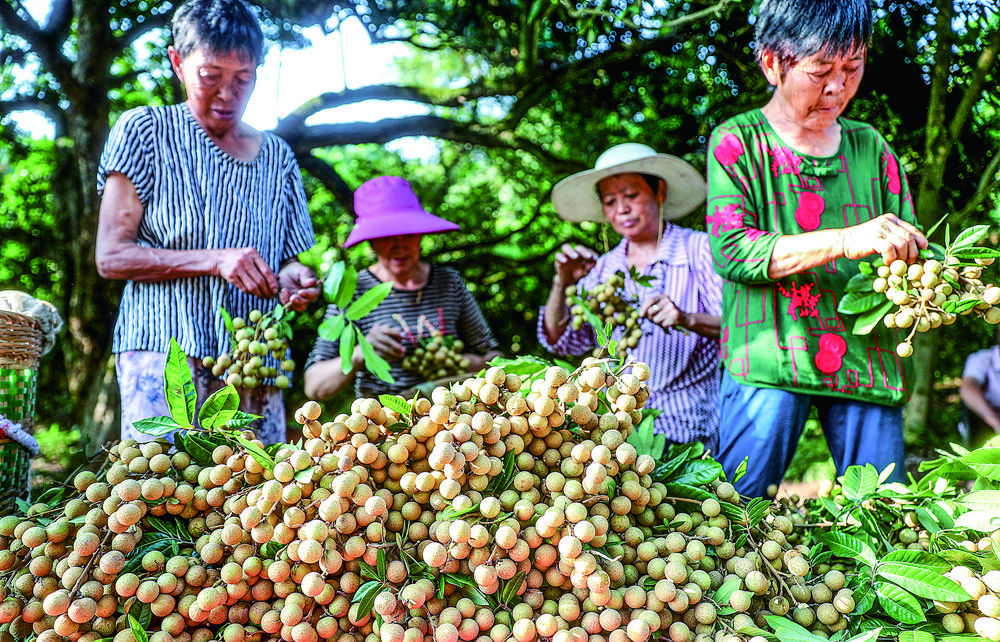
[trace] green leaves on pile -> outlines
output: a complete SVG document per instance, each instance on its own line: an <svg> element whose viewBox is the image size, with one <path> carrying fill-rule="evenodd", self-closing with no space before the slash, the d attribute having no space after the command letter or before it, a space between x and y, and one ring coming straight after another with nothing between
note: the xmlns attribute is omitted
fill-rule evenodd
<svg viewBox="0 0 1000 642"><path fill-rule="evenodd" d="M339 343L339 353L343 375L350 374L352 369L351 358L356 347L360 345L366 369L374 376L387 383L396 382L390 373L390 365L384 358L377 354L356 322L368 315L392 292L392 282L382 283L366 291L352 302L357 284L358 274L355 268L341 261L333 265L324 282L323 290L326 301L338 309L338 313L325 319L318 329L319 336L326 340Z"/></svg>

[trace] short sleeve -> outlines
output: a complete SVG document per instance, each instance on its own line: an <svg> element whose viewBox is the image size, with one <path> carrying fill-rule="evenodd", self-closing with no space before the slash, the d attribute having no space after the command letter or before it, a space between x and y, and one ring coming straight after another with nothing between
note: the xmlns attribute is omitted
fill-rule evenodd
<svg viewBox="0 0 1000 642"><path fill-rule="evenodd" d="M984 350L971 354L966 360L962 377L964 379L969 378L981 385L985 383L990 360L990 354L988 350Z"/></svg>
<svg viewBox="0 0 1000 642"><path fill-rule="evenodd" d="M98 193L103 195L106 180L110 173L118 172L126 176L132 183L142 204L146 206L151 196L155 179L156 156L153 143L153 121L149 108L137 108L126 112L121 116L112 129L101 156L98 168L97 185Z"/></svg>

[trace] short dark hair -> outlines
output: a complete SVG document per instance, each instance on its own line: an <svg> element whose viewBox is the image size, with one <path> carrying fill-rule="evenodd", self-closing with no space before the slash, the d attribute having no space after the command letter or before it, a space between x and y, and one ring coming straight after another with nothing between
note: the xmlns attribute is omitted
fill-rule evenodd
<svg viewBox="0 0 1000 642"><path fill-rule="evenodd" d="M257 18L248 5L241 0L188 0L176 10L172 22L172 34L175 48L182 59L199 49L215 54L238 52L248 57L259 65L263 59L263 33Z"/></svg>
<svg viewBox="0 0 1000 642"><path fill-rule="evenodd" d="M765 50L776 55L781 69L786 69L801 59L821 51L834 55L847 55L870 43L873 27L873 12L870 0L762 0L759 6L755 34L755 48L758 61Z"/></svg>

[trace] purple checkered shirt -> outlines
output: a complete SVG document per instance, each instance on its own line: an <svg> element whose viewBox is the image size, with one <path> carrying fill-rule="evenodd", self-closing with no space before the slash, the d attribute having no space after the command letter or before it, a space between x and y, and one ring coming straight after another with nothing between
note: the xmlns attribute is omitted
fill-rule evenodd
<svg viewBox="0 0 1000 642"><path fill-rule="evenodd" d="M719 399L719 342L693 333L684 334L678 330L666 331L646 319L641 319L643 334L637 347L628 351L637 360L649 364L652 373L648 383L651 393L645 407L660 409L663 413L655 420L654 429L674 442L685 443L697 440L716 450L720 420ZM641 287L631 279L625 279L625 297L637 295L640 301L655 294L666 294L683 311L717 315L721 313L722 280L714 270L707 234L667 223L656 257L641 273L654 279L648 288ZM538 323L538 339L547 350L560 355L580 355L596 346L595 337L589 324L577 331L569 329L552 345L547 342L543 326L544 306ZM579 282L580 287L588 290L606 281L617 271L628 272L627 240L623 239L614 249L599 258L593 270ZM614 338L621 339L622 329L616 328Z"/></svg>

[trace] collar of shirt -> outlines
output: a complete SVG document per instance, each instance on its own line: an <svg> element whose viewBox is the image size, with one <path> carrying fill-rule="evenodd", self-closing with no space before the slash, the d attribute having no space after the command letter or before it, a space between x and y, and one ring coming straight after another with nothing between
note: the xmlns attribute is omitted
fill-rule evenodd
<svg viewBox="0 0 1000 642"><path fill-rule="evenodd" d="M671 265L689 265L689 258L687 244L689 230L677 226L669 222L665 222L663 235L652 263L661 263ZM628 239L623 239L613 252L620 253L623 264L627 266L627 253Z"/></svg>

